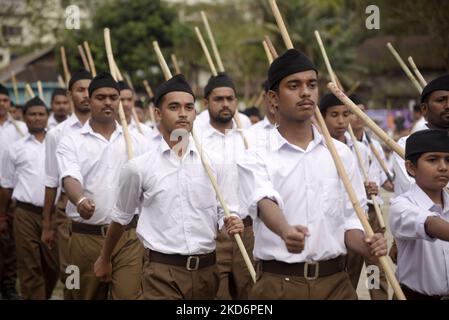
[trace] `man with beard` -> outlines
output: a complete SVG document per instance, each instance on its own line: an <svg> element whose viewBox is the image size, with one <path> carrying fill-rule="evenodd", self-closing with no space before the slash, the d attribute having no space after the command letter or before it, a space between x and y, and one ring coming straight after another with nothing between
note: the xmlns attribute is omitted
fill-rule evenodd
<svg viewBox="0 0 449 320"><path fill-rule="evenodd" d="M130 221L137 207L142 207L137 231L146 249L142 283L144 299L215 299L218 281L215 272L215 237L218 225L221 229L224 223L229 234L234 235L243 231L243 224L239 218L235 216L223 219L223 209L217 205L217 200L214 190L207 174L201 163L200 151L196 149L194 141L189 137L196 115L194 104L195 100L192 90L182 74L176 76L157 87L155 98L156 111L160 120L160 128L163 138L156 149L132 160L122 169L120 180L120 195L113 212L113 220L100 256L95 265L96 276L105 281L110 281L115 262L111 260L111 255L124 230L124 226ZM209 164L220 185L224 172L213 163ZM229 92L223 96L228 97Z"/></svg>
<svg viewBox="0 0 449 320"><path fill-rule="evenodd" d="M13 234L13 213L14 205L11 205L9 210L6 216L7 228L0 236L0 297L6 300L13 299L18 299L19 297L15 288L17 278L16 257L16 253ZM0 85L0 161L3 154L9 146L22 137L13 122L8 116L8 111L10 107L10 101L8 89L1 84ZM15 122L23 134L27 134L27 128L24 122ZM0 182L5 173L0 170Z"/></svg>
<svg viewBox="0 0 449 320"><path fill-rule="evenodd" d="M59 268L56 248L49 250L40 240L42 229L42 208L44 201L44 166L45 148L44 141L48 116L48 110L43 101L37 97L28 101L24 108L24 115L29 134L9 147L3 158L2 165L4 174L1 181L0 216L4 216L11 199L17 200L14 215L14 234L17 256L17 265L21 294L24 299L42 300L50 298L58 278ZM5 228L0 224L0 233Z"/></svg>
<svg viewBox="0 0 449 320"><path fill-rule="evenodd" d="M449 75L445 75L432 80L423 90L421 97L421 109L424 117L427 121L426 124L416 130L433 129L439 129L449 131ZM393 155L393 164L395 175L395 195L398 196L408 191L414 180L407 172L404 159L403 159L395 153ZM406 142L409 136L399 139L398 144L405 149Z"/></svg>
<svg viewBox="0 0 449 320"><path fill-rule="evenodd" d="M150 140L152 136L152 130L147 126L141 123L140 125L140 131L136 121L132 116L132 111L134 107L135 99L133 90L129 87L127 83L123 81L119 82L120 90L120 98L122 103L123 109L128 127L130 132L134 132L142 134L147 140ZM120 121L118 118L118 113L117 116L118 121Z"/></svg>
<svg viewBox="0 0 449 320"><path fill-rule="evenodd" d="M90 105L88 92L88 88L92 79L92 75L87 70L79 70L73 74L68 85L68 96L72 102L74 107L74 113L67 119L48 132L45 139L45 172L46 176L45 181L45 197L43 211L43 223L42 242L46 244L50 250L56 245L58 246L60 269L60 278L64 285L67 276L66 271L68 257L69 227L69 222L65 213L67 198L62 189L55 209L54 205L57 195L58 187L60 187L60 181L56 156L56 150L61 139L65 136L79 131L90 117ZM67 292L64 288L64 297ZM54 223L51 219L55 219Z"/></svg>
<svg viewBox="0 0 449 320"><path fill-rule="evenodd" d="M66 120L70 112L70 104L69 100L67 96L67 90L60 88L58 88L53 91L51 101L51 108L52 112L48 120L47 128L50 130L55 127L60 123Z"/></svg>
<svg viewBox="0 0 449 320"><path fill-rule="evenodd" d="M204 102L209 113L209 123L202 126L199 132L203 148L211 155L218 160L226 172L225 180L222 189L226 202L231 205L238 206L238 191L239 183L236 162L237 157L244 152L245 148L244 142L233 121L233 117L237 110L237 102L235 86L231 78L224 72L210 78L204 90ZM230 239L224 229L217 237L217 269L220 281L219 289L217 295L217 299L248 299L248 294L252 284L252 280L236 243ZM244 223L245 229L243 237L245 247L251 258L254 242L251 218L243 213L239 213Z"/></svg>
<svg viewBox="0 0 449 320"><path fill-rule="evenodd" d="M238 163L240 183L240 201L255 221L255 233L254 258L258 264L257 281L250 294L250 299L357 299L357 294L344 270L347 247L366 257L374 258L385 255L387 247L386 241L380 233L367 238L340 179L334 161L324 139L312 122L318 98L318 84L317 69L307 56L296 50L290 49L271 64L268 74L270 99L277 111L279 127L271 132L275 142L266 150L248 152ZM364 188L352 154L343 143L333 140L335 147L340 156L358 199L364 199Z"/></svg>
<svg viewBox="0 0 449 320"><path fill-rule="evenodd" d="M111 286L98 281L94 273L94 262L100 254L111 219L111 212L118 198L119 176L121 167L128 161L123 130L116 120L116 115L120 101L120 91L118 83L107 73L99 73L91 82L88 89L91 108L91 117L80 131L63 138L57 148L57 158L60 177L69 200L65 211L71 222L71 237L69 245L69 264L78 266L80 273L80 287L70 292L72 298L85 300L96 299L103 300L108 298L109 288L112 299L134 300L139 298L141 293L140 283L143 257L143 249L136 235L137 215L133 215L126 226L126 231L112 255L115 268ZM136 157L148 150L148 145L141 134L130 132L130 140Z"/></svg>

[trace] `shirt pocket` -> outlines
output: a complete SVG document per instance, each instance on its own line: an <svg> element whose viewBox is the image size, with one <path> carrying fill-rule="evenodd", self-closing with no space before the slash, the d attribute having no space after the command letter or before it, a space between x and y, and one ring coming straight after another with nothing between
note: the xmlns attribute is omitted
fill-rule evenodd
<svg viewBox="0 0 449 320"><path fill-rule="evenodd" d="M210 209L217 206L217 198L211 182L207 176L201 176L192 177L191 182L188 186L189 201L192 207L202 210Z"/></svg>
<svg viewBox="0 0 449 320"><path fill-rule="evenodd" d="M345 196L341 180L332 178L333 179L321 179L322 190L322 194L321 209L324 216L337 220L343 221L344 213L344 196Z"/></svg>

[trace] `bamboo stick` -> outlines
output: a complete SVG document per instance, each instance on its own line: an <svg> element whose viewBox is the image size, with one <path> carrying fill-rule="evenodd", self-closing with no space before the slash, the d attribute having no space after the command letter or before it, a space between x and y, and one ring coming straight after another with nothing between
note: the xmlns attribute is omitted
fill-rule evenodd
<svg viewBox="0 0 449 320"><path fill-rule="evenodd" d="M89 64L91 73L94 78L97 74L93 58L92 57L92 56L89 44L87 41L84 41L83 45L86 52L87 57Z"/></svg>
<svg viewBox="0 0 449 320"><path fill-rule="evenodd" d="M42 83L39 79L37 82L38 94L39 98L43 101L44 101L44 97Z"/></svg>
<svg viewBox="0 0 449 320"><path fill-rule="evenodd" d="M349 125L348 130L349 133L354 146L354 150L358 161L359 167L366 183L369 182L369 178L367 170L368 169L364 167L363 159L362 159L360 151L357 145L358 140L357 140L353 131L351 125ZM379 224L383 233L386 229L386 225L385 222L383 218L382 212L378 203L377 196L378 195L371 195L371 199L374 207L377 218L378 218Z"/></svg>
<svg viewBox="0 0 449 320"><path fill-rule="evenodd" d="M391 43L388 43L387 46L390 51L396 59L407 76L411 81L416 89L417 89L420 95L423 89L418 81L407 66Z"/></svg>
<svg viewBox="0 0 449 320"><path fill-rule="evenodd" d="M419 70L412 57L411 56L408 58L409 64L410 64L415 75L422 87L424 87L427 85L427 81L424 78L422 74Z"/></svg>
<svg viewBox="0 0 449 320"><path fill-rule="evenodd" d="M269 64L270 65L272 64L274 60L269 48L266 41L265 40L263 41L262 42Z"/></svg>
<svg viewBox="0 0 449 320"><path fill-rule="evenodd" d="M201 11L201 14L206 31L208 35L217 64L219 73L220 72L224 72L225 70L220 54L217 47L216 42L211 29L206 15L204 11Z"/></svg>
<svg viewBox="0 0 449 320"><path fill-rule="evenodd" d="M178 62L175 54L171 54L171 59L176 72L176 74L180 74L182 73Z"/></svg>
<svg viewBox="0 0 449 320"><path fill-rule="evenodd" d="M64 82L64 80L61 75L58 75L58 83L60 88L66 88L66 86Z"/></svg>
<svg viewBox="0 0 449 320"><path fill-rule="evenodd" d="M128 159L133 159L133 149L129 132L128 126L121 101L119 103L119 108L118 112L121 124L123 128L124 137L126 145L127 151ZM116 73L118 69L115 63L112 48L109 28L104 28L104 34L105 44L108 61L110 71L113 77L117 80L117 75Z"/></svg>
<svg viewBox="0 0 449 320"><path fill-rule="evenodd" d="M80 54L80 56L82 60L83 65L86 70L90 72L90 65L89 67L88 61L84 52L84 50L82 46L80 45L78 45L78 50Z"/></svg>
<svg viewBox="0 0 449 320"><path fill-rule="evenodd" d="M25 85L25 89L30 98L34 98L35 96L35 94L31 87L27 82Z"/></svg>
<svg viewBox="0 0 449 320"><path fill-rule="evenodd" d="M198 27L195 27L195 31L197 35L199 41L203 50L203 52L205 55L208 63L211 70L212 74L214 77L218 75L217 71L214 64L209 51L202 35L201 32Z"/></svg>
<svg viewBox="0 0 449 320"><path fill-rule="evenodd" d="M264 38L272 56L274 60L275 59L279 56L269 36L267 35L266 34Z"/></svg>
<svg viewBox="0 0 449 320"><path fill-rule="evenodd" d="M66 54L65 49L62 45L60 48L61 57L64 73L65 80L66 86L66 88L70 80L71 76L68 66Z"/></svg>
<svg viewBox="0 0 449 320"><path fill-rule="evenodd" d="M11 78L13 86L13 89L15 97L15 102L16 104L20 104L19 97L18 87L16 77L14 72L11 73Z"/></svg>

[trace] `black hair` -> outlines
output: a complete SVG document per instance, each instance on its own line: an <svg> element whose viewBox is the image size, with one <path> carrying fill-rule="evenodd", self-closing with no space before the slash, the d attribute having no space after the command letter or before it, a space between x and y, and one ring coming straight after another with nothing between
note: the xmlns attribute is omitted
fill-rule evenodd
<svg viewBox="0 0 449 320"><path fill-rule="evenodd" d="M409 157L408 158L407 160L411 162L415 167L418 167L418 162L419 158L424 154L422 153L417 153L419 154L415 154ZM406 170L408 175L411 177L416 178L408 172L408 170Z"/></svg>

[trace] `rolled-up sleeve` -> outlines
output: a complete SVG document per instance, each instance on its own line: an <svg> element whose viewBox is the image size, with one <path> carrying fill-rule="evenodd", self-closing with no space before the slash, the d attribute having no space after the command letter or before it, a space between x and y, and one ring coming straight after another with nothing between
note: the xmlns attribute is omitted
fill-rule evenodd
<svg viewBox="0 0 449 320"><path fill-rule="evenodd" d="M391 231L394 237L401 240L422 240L433 241L437 240L428 235L425 230L425 223L428 217L438 216L438 214L428 210L424 210L410 202L404 195L391 199L390 212L390 225Z"/></svg>
<svg viewBox="0 0 449 320"><path fill-rule="evenodd" d="M15 187L15 170L16 172L15 163L15 154L12 144L3 154L1 164L1 173L2 171L0 182L1 187L5 188L12 189Z"/></svg>
<svg viewBox="0 0 449 320"><path fill-rule="evenodd" d="M130 223L135 213L141 202L142 186L142 179L135 161L131 160L121 168L119 180L119 191L117 201L112 211L111 220L122 225L126 225Z"/></svg>
<svg viewBox="0 0 449 320"><path fill-rule="evenodd" d="M59 185L59 181L58 179L59 175L57 158L56 153L57 146L58 140L54 130L50 130L46 136L45 141L45 180L44 182L45 186L52 188L57 188Z"/></svg>
<svg viewBox="0 0 449 320"><path fill-rule="evenodd" d="M245 151L245 153L237 162L240 185L239 186L239 202L241 210L245 210L254 220L258 214L258 204L262 199L267 198L276 202L282 211L284 208L284 203L279 193L275 189L270 178L265 164L260 156L254 151Z"/></svg>
<svg viewBox="0 0 449 320"><path fill-rule="evenodd" d="M65 136L60 142L57 147L56 152L57 166L59 173L61 187L63 185L62 182L65 177L71 177L79 181L81 185L84 185L83 176L82 177L80 166L77 155L76 146L72 136Z"/></svg>

